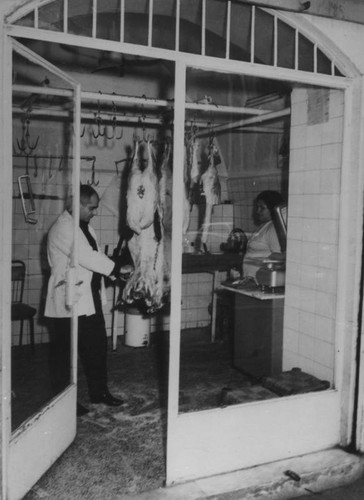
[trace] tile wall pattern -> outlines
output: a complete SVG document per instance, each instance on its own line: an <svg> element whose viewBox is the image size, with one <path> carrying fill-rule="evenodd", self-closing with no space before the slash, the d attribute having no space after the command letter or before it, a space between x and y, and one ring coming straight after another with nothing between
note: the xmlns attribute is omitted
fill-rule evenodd
<svg viewBox="0 0 364 500"><path fill-rule="evenodd" d="M290 165L287 258L286 291L284 325L283 367L286 371L296 366L315 376L333 382L335 349L335 326L340 198L343 113L343 96L340 91L295 89L292 93L292 119Z"/></svg>

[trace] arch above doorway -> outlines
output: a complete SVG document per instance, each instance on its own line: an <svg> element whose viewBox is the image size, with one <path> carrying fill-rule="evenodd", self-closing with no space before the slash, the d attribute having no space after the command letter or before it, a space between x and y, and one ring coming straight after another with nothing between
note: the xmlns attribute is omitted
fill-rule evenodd
<svg viewBox="0 0 364 500"><path fill-rule="evenodd" d="M7 25L61 33L66 36L77 36L106 41L117 42L170 52L185 53L228 60L310 73L340 77L346 76L342 61L327 49L326 45L303 28L296 25L293 17L277 11L231 1L223 2L216 0L180 0L176 2L159 0L115 0L111 1L99 0L88 1L64 0L41 1L37 0L29 3L18 9L7 17Z"/></svg>

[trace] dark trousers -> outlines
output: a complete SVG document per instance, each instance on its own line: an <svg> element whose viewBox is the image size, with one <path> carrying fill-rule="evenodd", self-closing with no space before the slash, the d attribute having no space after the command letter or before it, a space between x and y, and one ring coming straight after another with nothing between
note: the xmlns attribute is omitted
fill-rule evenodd
<svg viewBox="0 0 364 500"><path fill-rule="evenodd" d="M80 316L78 320L78 352L87 381L90 399L97 399L107 391L107 338L104 317L101 311L90 316ZM70 340L71 322L70 318L53 318L51 328L50 360L53 388L57 393L63 390L70 382Z"/></svg>

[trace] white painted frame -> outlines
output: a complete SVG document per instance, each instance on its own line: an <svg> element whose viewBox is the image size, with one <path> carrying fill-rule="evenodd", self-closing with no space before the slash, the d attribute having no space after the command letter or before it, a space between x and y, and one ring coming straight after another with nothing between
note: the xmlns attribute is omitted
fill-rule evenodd
<svg viewBox="0 0 364 500"><path fill-rule="evenodd" d="M355 378L355 347L359 293L359 271L354 283L347 283L345 262L338 273L337 344L336 368L336 390L270 401L182 415L178 415L178 391L181 285L181 257L180 253L182 232L182 194L180 190L183 167L183 146L180 139L183 135L185 82L186 67L190 65L222 72L241 72L242 74L341 89L345 91L345 117L342 180L339 253L340 258L348 255L348 235L353 205L357 208L354 230L350 232L356 243L356 256L361 254L363 174L356 168L356 184L354 193L349 177L364 157L362 146L358 154L356 147L361 143L363 125L361 120L356 120L358 126L355 130L351 125L358 112L356 106L363 94L362 81L354 65L317 29L301 16L276 12L281 19L311 35L310 39L316 39L332 53L350 78L340 78L248 63L203 57L199 55L176 53L167 50L150 47L62 34L11 25L6 28L9 35L103 49L176 61L175 124L175 147L174 156L175 172L174 185L172 266L173 282L171 301L172 309L168 420L167 465L167 484L257 464L261 461L263 456L253 449L259 444L245 435L242 428L249 427L264 435L264 462L313 451L338 444L345 445L350 442L353 418ZM364 447L363 397L359 397L358 428L360 447ZM302 425L309 433L317 423L318 436L311 436L307 442L298 442L296 437L303 434ZM287 419L286 427L271 434L272 422L281 422L284 415ZM346 318L346 304L349 295L355 304L350 321ZM332 427L322 424L325 415L337 415ZM297 411L306 418L290 421L293 411ZM362 368L360 378L360 389L363 394L364 374ZM242 419L242 427L230 426L238 418ZM356 258L358 272L361 259ZM360 116L364 116L363 105L360 110ZM272 446L267 451L267 439ZM175 39L178 40L178 22Z"/></svg>
<svg viewBox="0 0 364 500"><path fill-rule="evenodd" d="M173 193L173 204L172 273L174 277L171 300L170 370L169 389L167 457L167 485L197 478L226 472L321 450L341 444L346 446L350 441L354 400L355 377L351 373L349 385L344 380L344 344L347 333L347 326L342 331L342 324L347 325L345 301L351 287L346 278L344 265L338 273L336 336L337 340L335 390L289 397L186 414L178 414L178 387L180 348L180 329L181 277L178 271L181 267L182 203L182 192L176 187L182 185L183 161L183 149L178 138L183 136L185 115L186 69L193 64L180 57L176 65L174 161L175 189ZM331 78L306 75L308 84L338 88L345 92L344 130L342 165L351 164L351 123L354 106L353 97L353 81L340 79L333 84ZM351 204L350 176L342 167L342 180L339 255L345 255L350 228ZM211 65L200 61L198 68L227 72L224 63ZM349 410L343 416L342 405L343 398L347 400ZM353 352L348 366L356 366ZM270 72L268 68L261 76L270 77ZM302 76L297 75L297 81L302 83ZM280 71L274 75L277 80L281 75ZM257 75L255 70L246 73Z"/></svg>
<svg viewBox="0 0 364 500"><path fill-rule="evenodd" d="M7 500L20 500L52 464L72 442L76 434L77 367L77 304L73 306L71 362L72 369L70 385L64 391L54 398L37 413L27 420L12 434L11 429L11 335L4 336L3 349L7 356L3 356L3 397L2 414L3 424L2 433L3 479L2 488L3 498ZM80 114L81 110L80 85L66 74L16 41L6 37L6 68L12 68L12 49L27 59L55 74L69 84L73 89L74 117L73 172L72 180L73 210L76 221L79 217L80 152ZM6 301L4 332L11 332L10 303L10 272L6 277L9 281L3 281L3 286L7 286L7 293L3 291ZM4 141L8 146L4 150L5 179L12 179L12 153L11 148L12 140ZM3 230L9 245L6 258L9 270L11 270L11 236L12 224L11 211L7 210L8 219ZM5 85L8 116L11 120L12 93L11 71L9 71L7 84ZM72 264L75 269L78 263L78 225L74 224L75 249ZM8 208L12 203L12 189L8 190ZM8 126L7 133L12 129ZM7 185L12 186L12 181Z"/></svg>

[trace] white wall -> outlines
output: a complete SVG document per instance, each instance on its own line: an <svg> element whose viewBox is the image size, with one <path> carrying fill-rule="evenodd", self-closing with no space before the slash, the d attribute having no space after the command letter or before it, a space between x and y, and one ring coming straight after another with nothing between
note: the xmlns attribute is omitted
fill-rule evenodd
<svg viewBox="0 0 364 500"><path fill-rule="evenodd" d="M337 284L339 230L343 127L343 91L301 88L293 91L292 98L291 160L290 165L287 258L284 331L283 364L284 371L298 366L310 374L333 383L334 375L336 294Z"/></svg>

